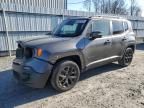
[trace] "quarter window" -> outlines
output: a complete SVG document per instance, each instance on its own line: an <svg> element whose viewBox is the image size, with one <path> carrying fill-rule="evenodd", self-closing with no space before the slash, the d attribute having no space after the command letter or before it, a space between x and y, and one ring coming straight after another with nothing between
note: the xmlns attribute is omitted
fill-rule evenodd
<svg viewBox="0 0 144 108"><path fill-rule="evenodd" d="M124 22L116 21L112 21L113 29L113 34L115 35L116 34L120 34L124 32L123 23Z"/></svg>
<svg viewBox="0 0 144 108"><path fill-rule="evenodd" d="M101 34L99 35L105 36L110 35L110 21L106 20L96 20L92 22L92 32L98 32Z"/></svg>

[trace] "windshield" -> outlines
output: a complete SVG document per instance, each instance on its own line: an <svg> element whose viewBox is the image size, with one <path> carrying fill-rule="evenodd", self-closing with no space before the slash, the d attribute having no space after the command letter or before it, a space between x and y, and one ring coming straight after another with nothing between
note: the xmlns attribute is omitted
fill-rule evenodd
<svg viewBox="0 0 144 108"><path fill-rule="evenodd" d="M81 34L83 31L88 21L88 19L68 19L66 20L65 20L54 30L53 35L60 37L75 37L81 35Z"/></svg>

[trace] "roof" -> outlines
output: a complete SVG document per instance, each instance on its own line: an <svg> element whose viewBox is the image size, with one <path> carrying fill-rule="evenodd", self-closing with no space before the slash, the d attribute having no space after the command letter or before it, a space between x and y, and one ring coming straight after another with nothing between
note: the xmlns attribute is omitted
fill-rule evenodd
<svg viewBox="0 0 144 108"><path fill-rule="evenodd" d="M97 19L102 18L107 19L120 20L126 20L126 19L118 16L114 16L106 15L99 15L90 17L89 18L93 19Z"/></svg>
<svg viewBox="0 0 144 108"><path fill-rule="evenodd" d="M119 20L123 20L127 21L128 20L122 17L117 16L103 15L95 15L97 16L85 17L74 17L76 18L73 17L68 19L106 19Z"/></svg>

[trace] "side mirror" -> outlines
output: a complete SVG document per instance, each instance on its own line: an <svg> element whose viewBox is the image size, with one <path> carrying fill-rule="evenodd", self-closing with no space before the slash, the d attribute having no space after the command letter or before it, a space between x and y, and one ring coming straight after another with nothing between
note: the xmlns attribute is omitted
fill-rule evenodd
<svg viewBox="0 0 144 108"><path fill-rule="evenodd" d="M89 38L93 40L94 39L103 37L102 36L100 31L94 31L96 32L92 32L89 37Z"/></svg>

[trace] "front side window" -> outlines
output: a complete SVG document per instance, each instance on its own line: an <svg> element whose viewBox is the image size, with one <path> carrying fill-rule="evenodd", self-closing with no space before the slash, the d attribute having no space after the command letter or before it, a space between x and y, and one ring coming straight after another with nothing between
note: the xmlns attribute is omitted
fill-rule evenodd
<svg viewBox="0 0 144 108"><path fill-rule="evenodd" d="M112 21L113 29L113 33L114 35L123 33L124 32L123 23L124 22L118 21Z"/></svg>
<svg viewBox="0 0 144 108"><path fill-rule="evenodd" d="M85 28L86 24L87 26L88 20L89 19L68 19L64 21L55 29L56 30L52 33L56 36L61 37L75 37L81 35L81 34Z"/></svg>
<svg viewBox="0 0 144 108"><path fill-rule="evenodd" d="M92 32L99 32L99 34L103 36L107 36L110 35L110 21L106 20L94 20L92 23Z"/></svg>

